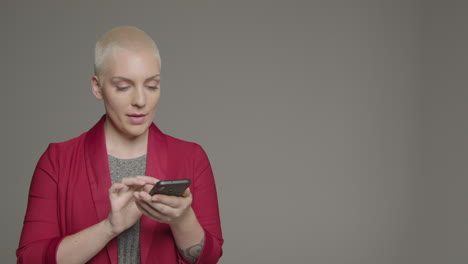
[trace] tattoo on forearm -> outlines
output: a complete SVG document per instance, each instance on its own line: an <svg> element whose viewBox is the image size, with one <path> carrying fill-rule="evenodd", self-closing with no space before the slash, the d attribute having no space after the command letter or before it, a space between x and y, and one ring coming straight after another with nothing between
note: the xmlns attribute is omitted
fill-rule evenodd
<svg viewBox="0 0 468 264"><path fill-rule="evenodd" d="M196 263L202 251L204 244L204 242L205 238L203 238L200 243L189 247L184 250L185 249L178 248L179 253L188 263L192 264Z"/></svg>

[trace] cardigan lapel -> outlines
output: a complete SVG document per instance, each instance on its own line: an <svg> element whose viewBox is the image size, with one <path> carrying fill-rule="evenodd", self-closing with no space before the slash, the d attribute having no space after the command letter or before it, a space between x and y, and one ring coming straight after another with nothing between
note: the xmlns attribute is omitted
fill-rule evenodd
<svg viewBox="0 0 468 264"><path fill-rule="evenodd" d="M104 220L108 215L110 211L110 202L108 196L108 190L111 185L111 180L107 154L104 127L104 123L106 116L104 115L93 128L88 131L85 141L85 152L86 168L90 184L92 196L95 206L96 214L99 221ZM147 149L146 176L150 176L162 180L167 179L168 148L165 136L153 123L149 128ZM146 263L154 236L154 232L157 222L143 215L140 221L140 250L142 263ZM108 254L112 264L118 264L117 238L113 238L106 246Z"/></svg>
<svg viewBox="0 0 468 264"><path fill-rule="evenodd" d="M108 215L110 208L110 203L108 199L108 190L111 185L110 173L109 169L105 138L104 127L105 116L103 116L95 126L88 131L85 142L85 150L86 168L87 170L93 198L98 219L100 221L104 220Z"/></svg>
<svg viewBox="0 0 468 264"><path fill-rule="evenodd" d="M93 200L94 202L96 213L99 222L107 218L111 208L108 196L108 190L112 184L111 181L106 145L104 129L104 123L106 116L104 115L93 128L88 131L85 142L85 152L86 168ZM106 246L109 258L112 264L118 264L117 238L113 238Z"/></svg>
<svg viewBox="0 0 468 264"><path fill-rule="evenodd" d="M146 176L150 176L158 179L159 180L163 180L167 179L168 149L167 142L164 134L153 124L149 128L146 168ZM154 236L154 231L158 223L155 221L143 215L140 222L140 250L142 263L147 263L147 259L149 255Z"/></svg>

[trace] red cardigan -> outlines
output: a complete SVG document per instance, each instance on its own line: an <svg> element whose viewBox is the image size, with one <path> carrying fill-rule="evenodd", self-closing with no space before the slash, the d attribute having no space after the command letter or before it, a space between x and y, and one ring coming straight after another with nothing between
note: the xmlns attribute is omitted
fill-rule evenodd
<svg viewBox="0 0 468 264"><path fill-rule="evenodd" d="M52 143L38 161L31 183L27 209L17 255L17 263L56 263L56 253L59 244L64 237L80 231L105 219L110 211L110 202L108 198L108 189L112 186L105 143L104 126L105 115L92 129L78 137L62 143ZM152 123L149 129L146 169L146 175L163 180L188 178L192 180L191 191L193 196L192 207L205 233L205 245L197 263L216 263L222 254L223 241L220 223L216 189L211 167L208 159L202 148L196 144L180 140L164 134ZM173 264L182 261L177 251L169 225L157 222L143 215L140 222L140 256L142 264L149 263ZM118 264L117 238L114 239L87 263L107 263Z"/></svg>

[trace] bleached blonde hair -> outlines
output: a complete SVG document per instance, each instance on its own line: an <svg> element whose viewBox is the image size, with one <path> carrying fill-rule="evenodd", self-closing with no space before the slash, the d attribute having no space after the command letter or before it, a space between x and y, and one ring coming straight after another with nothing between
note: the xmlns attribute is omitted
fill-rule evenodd
<svg viewBox="0 0 468 264"><path fill-rule="evenodd" d="M145 49L152 49L160 66L161 64L161 60L158 47L152 38L145 32L135 27L129 26L123 26L114 28L103 34L96 44L94 58L94 74L99 77L103 72L106 62L116 50L121 49L133 51L137 51Z"/></svg>

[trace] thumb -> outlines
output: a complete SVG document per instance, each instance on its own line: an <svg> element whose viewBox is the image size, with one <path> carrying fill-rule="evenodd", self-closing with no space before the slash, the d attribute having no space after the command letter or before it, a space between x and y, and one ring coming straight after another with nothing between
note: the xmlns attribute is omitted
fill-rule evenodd
<svg viewBox="0 0 468 264"><path fill-rule="evenodd" d="M119 183L115 183L110 187L109 191L109 195L112 196L118 196L121 191L126 187L126 185Z"/></svg>
<svg viewBox="0 0 468 264"><path fill-rule="evenodd" d="M182 194L181 196L183 197L187 197L191 196L191 192L189 186Z"/></svg>

